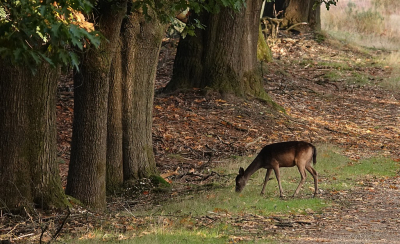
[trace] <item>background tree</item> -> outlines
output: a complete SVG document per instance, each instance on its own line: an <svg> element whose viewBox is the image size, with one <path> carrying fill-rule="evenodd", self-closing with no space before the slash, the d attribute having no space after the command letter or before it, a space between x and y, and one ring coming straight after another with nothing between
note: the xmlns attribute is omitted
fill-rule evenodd
<svg viewBox="0 0 400 244"><path fill-rule="evenodd" d="M195 87L200 88L210 88L223 94L228 93L232 93L242 96L248 95L266 98L266 94L263 88L261 79L260 70L257 59L257 42L258 38L260 10L262 4L261 0L255 1L246 1L246 8L237 11L227 8L222 8L220 12L216 14L204 13L197 15L192 15L189 21L193 21L197 19L207 27L204 29L197 29L194 36L190 36L180 40L174 64L173 78L166 87L166 91L191 88Z"/></svg>
<svg viewBox="0 0 400 244"><path fill-rule="evenodd" d="M127 10L127 0L118 0L112 1L104 0L100 0L95 7L97 11L93 11L93 20L97 20L98 29L107 40L101 42L100 46L96 49L90 49L81 55L81 63L79 66L79 72L75 72L74 79L74 110L73 133L71 147L71 156L67 181L66 193L78 199L92 208L101 210L106 207L106 178L107 144L107 120L110 71L111 63L116 51L121 24Z"/></svg>
<svg viewBox="0 0 400 244"><path fill-rule="evenodd" d="M122 69L123 95L123 114L122 118L123 132L123 173L125 181L133 179L144 178L156 174L156 166L153 152L152 135L152 116L154 93L154 86L160 49L167 25L162 23L157 17L155 11L149 10L147 14L152 18L146 21L146 16L139 11L133 11L127 17L123 27L123 32L121 36L123 45L122 60L126 60Z"/></svg>
<svg viewBox="0 0 400 244"><path fill-rule="evenodd" d="M289 27L299 23L306 22L311 29L319 31L321 28L320 10L321 4L325 5L328 10L331 4L336 6L337 0L275 0L273 1L267 1L265 5L263 16L267 16L273 18L277 18L282 19L281 23L280 28L289 28Z"/></svg>
<svg viewBox="0 0 400 244"><path fill-rule="evenodd" d="M119 189L123 183L123 154L122 143L123 139L122 120L122 106L123 102L122 97L122 63L123 63L121 54L122 48L121 40L118 40L115 55L112 62L110 72L110 84L108 101L107 128L107 148L106 171L106 192L111 194Z"/></svg>
<svg viewBox="0 0 400 244"><path fill-rule="evenodd" d="M0 207L9 210L30 209L34 206L47 208L54 207L62 207L68 204L62 189L58 166L56 159L56 147L55 102L57 82L59 75L58 64L77 64L76 55L66 48L70 46L84 47L81 42L83 37L90 39L93 43L97 43L95 33L90 34L90 28L81 16L80 12L90 8L87 2L62 0L56 3L27 1L9 1L0 3L0 94L1 98L0 107L0 169Z"/></svg>

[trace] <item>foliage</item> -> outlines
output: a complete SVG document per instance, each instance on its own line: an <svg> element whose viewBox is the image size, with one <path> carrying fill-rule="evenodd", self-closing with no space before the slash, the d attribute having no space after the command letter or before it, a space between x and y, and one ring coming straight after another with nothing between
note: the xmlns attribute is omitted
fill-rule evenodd
<svg viewBox="0 0 400 244"><path fill-rule="evenodd" d="M338 1L339 0L315 0L314 7L314 9L317 5L321 4L325 4L327 10L329 10L331 5L337 6L336 5Z"/></svg>
<svg viewBox="0 0 400 244"><path fill-rule="evenodd" d="M242 6L244 6L246 0L223 0L205 1L189 0L191 1L183 0L166 1L160 0L156 1L148 0L141 0L137 1L134 1L132 5L132 9L139 9L149 18L151 17L148 13L149 9L151 9L157 13L158 18L166 23L171 22L171 18L174 18L176 13L183 11L188 8L193 12L197 14L203 11L206 11L212 13L218 13L222 7L227 7L231 8L235 10L240 10Z"/></svg>
<svg viewBox="0 0 400 244"><path fill-rule="evenodd" d="M0 54L1 58L10 60L12 64L26 65L34 71L36 66L44 60L54 66L58 64L67 65L71 64L77 68L79 62L77 56L71 49L71 47L77 47L80 51L92 43L95 46L99 45L99 35L95 32L92 24L87 22L83 14L91 10L92 6L88 0L60 0L56 1L46 0L41 1L31 0L5 0L0 3Z"/></svg>

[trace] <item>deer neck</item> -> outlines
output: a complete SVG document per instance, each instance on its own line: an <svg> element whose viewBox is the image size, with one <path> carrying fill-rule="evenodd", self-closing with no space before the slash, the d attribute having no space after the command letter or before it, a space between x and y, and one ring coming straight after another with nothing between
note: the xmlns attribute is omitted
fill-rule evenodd
<svg viewBox="0 0 400 244"><path fill-rule="evenodd" d="M244 177L246 181L250 178L250 176L256 172L257 170L261 168L261 164L259 159L258 158L257 156L252 163L248 166L244 172Z"/></svg>

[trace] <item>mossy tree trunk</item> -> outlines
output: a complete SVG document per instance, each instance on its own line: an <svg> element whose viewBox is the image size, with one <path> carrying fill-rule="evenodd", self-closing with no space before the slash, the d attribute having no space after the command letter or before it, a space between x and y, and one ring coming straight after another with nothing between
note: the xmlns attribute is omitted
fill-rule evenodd
<svg viewBox="0 0 400 244"><path fill-rule="evenodd" d="M123 135L123 173L125 181L149 176L156 173L156 168L153 150L152 139L152 116L154 92L154 85L159 53L163 37L166 29L166 25L159 22L155 16L150 20L146 20L144 14L134 11L128 15L122 29L122 59L125 62L122 64L123 100L123 111L122 115Z"/></svg>
<svg viewBox="0 0 400 244"><path fill-rule="evenodd" d="M0 208L15 210L25 208L29 210L33 207L50 208L61 208L68 205L61 184L58 165L56 161L56 125L55 121L56 97L56 89L59 72L45 64L41 65L34 74L28 69L11 65L4 60L0 60L0 94L1 98L0 107L0 158Z"/></svg>
<svg viewBox="0 0 400 244"><path fill-rule="evenodd" d="M103 0L98 2L94 16L101 32L108 41L103 41L98 49L90 49L82 55L80 69L74 76L75 97L73 131L71 150L71 156L66 193L78 199L89 206L95 209L102 210L106 207L106 178L107 144L107 125L110 68L112 60L116 51L121 24L126 12L127 0L113 1Z"/></svg>
<svg viewBox="0 0 400 244"><path fill-rule="evenodd" d="M270 48L267 43L263 33L262 30L261 24L260 22L259 29L258 39L257 48L257 59L261 62L272 62L273 60L272 53Z"/></svg>
<svg viewBox="0 0 400 244"><path fill-rule="evenodd" d="M197 88L210 88L221 93L232 93L241 96L247 95L261 97L266 96L262 83L259 64L257 60L257 45L259 30L259 19L262 2L261 0L252 1L248 0L246 4L247 7L238 12L225 8L221 10L218 14L212 14L204 13L200 16L193 16L192 19L197 18L206 26L206 30L196 30L196 36L190 36L180 40L175 60L172 81L166 86L166 91L171 91L180 89Z"/></svg>

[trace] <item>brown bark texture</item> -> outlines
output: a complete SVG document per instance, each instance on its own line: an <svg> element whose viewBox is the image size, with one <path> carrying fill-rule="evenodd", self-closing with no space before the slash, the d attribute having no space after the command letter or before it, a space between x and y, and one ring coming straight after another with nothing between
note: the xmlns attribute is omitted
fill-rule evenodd
<svg viewBox="0 0 400 244"><path fill-rule="evenodd" d="M116 52L111 65L110 76L110 85L108 105L107 132L107 154L106 177L106 187L108 193L112 193L123 185L123 161L122 140L123 136L122 123L122 68L121 45L120 40L117 45Z"/></svg>
<svg viewBox="0 0 400 244"><path fill-rule="evenodd" d="M59 69L56 69L47 64L42 64L38 70L35 76L31 76L29 84L27 104L29 121L28 126L29 143L28 160L31 166L31 178L34 200L38 207L46 208L66 206L68 204L61 183L56 155L57 155L57 143L56 139L57 135L56 126L56 105L57 83L60 74Z"/></svg>

